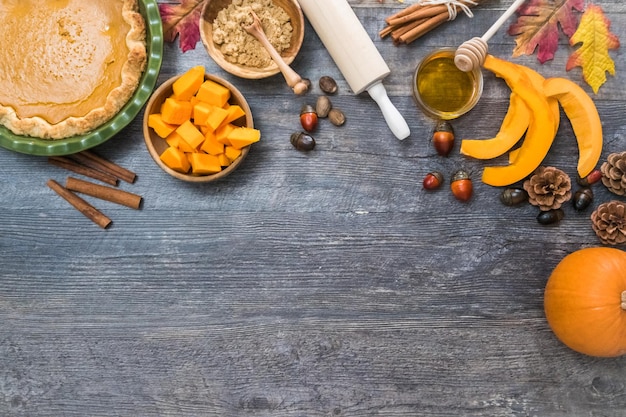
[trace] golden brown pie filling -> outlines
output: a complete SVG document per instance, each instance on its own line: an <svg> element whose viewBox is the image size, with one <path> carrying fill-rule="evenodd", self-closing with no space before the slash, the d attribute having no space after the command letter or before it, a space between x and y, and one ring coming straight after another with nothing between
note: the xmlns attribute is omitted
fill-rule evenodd
<svg viewBox="0 0 626 417"><path fill-rule="evenodd" d="M145 22L138 11L137 0L0 0L0 38L2 42L0 55L0 123L16 134L49 139L58 139L86 133L103 124L117 113L133 95L147 62Z"/></svg>

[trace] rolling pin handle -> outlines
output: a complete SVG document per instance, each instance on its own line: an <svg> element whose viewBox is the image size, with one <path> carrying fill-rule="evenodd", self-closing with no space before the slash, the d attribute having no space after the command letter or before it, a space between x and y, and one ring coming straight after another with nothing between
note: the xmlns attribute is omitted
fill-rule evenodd
<svg viewBox="0 0 626 417"><path fill-rule="evenodd" d="M383 113L383 116L393 134L400 140L407 138L410 134L410 130L404 118L390 100L383 84L379 81L368 88L367 90L369 94L378 105Z"/></svg>

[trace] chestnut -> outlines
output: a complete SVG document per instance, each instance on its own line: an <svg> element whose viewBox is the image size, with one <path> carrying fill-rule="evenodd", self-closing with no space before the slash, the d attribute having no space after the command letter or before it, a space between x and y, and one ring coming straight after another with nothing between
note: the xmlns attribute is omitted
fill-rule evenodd
<svg viewBox="0 0 626 417"><path fill-rule="evenodd" d="M564 211L560 208L558 209L554 209L546 211L542 211L537 215L537 220L540 224L545 225L555 224L564 218Z"/></svg>
<svg viewBox="0 0 626 417"><path fill-rule="evenodd" d="M309 151L315 149L316 142L314 138L310 135L304 132L298 132L292 134L290 138L291 143L297 150L304 151Z"/></svg>
<svg viewBox="0 0 626 417"><path fill-rule="evenodd" d="M577 211L581 211L586 209L593 201L593 191L589 187L585 187L576 191L573 198L573 203L574 207Z"/></svg>
<svg viewBox="0 0 626 417"><path fill-rule="evenodd" d="M525 189L519 188L508 188L504 189L500 195L500 200L504 205L509 206L514 206L522 203L528 201L529 196Z"/></svg>

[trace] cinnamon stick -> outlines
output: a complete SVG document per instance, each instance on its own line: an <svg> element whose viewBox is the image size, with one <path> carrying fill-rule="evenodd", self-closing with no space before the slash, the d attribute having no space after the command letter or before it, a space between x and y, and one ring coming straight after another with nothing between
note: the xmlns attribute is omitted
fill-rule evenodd
<svg viewBox="0 0 626 417"><path fill-rule="evenodd" d="M383 38L387 36L393 32L398 27L388 25L379 31L379 34L380 38Z"/></svg>
<svg viewBox="0 0 626 417"><path fill-rule="evenodd" d="M47 182L48 186L68 202L80 212L103 229L106 229L112 222L110 219L94 207L84 200L52 179Z"/></svg>
<svg viewBox="0 0 626 417"><path fill-rule="evenodd" d="M400 36L399 41L406 44L410 43L422 36L433 29L447 21L448 21L449 17L447 10L446 12L430 18L423 23L414 28Z"/></svg>
<svg viewBox="0 0 626 417"><path fill-rule="evenodd" d="M441 13L448 13L448 9L446 5L441 4L439 5L424 5L419 9L413 12L406 15L388 20L387 23L390 25L398 25L402 24L407 23L414 20L418 20L435 16Z"/></svg>
<svg viewBox="0 0 626 417"><path fill-rule="evenodd" d="M401 37L406 33L412 30L416 27L424 23L429 19L425 18L424 19L416 20L411 22L407 24L401 25L394 30L391 34L392 39L397 43L401 42Z"/></svg>
<svg viewBox="0 0 626 417"><path fill-rule="evenodd" d="M450 16L447 4L430 4L422 2L418 2L408 6L401 10L387 17L385 21L388 25L379 32L380 37L383 38L390 35L396 45L401 44L407 44L412 42L443 23L450 20ZM457 13L461 10L468 12L467 8L472 8L483 2L483 0L461 0L461 5L455 3L454 6Z"/></svg>
<svg viewBox="0 0 626 417"><path fill-rule="evenodd" d="M394 25L392 26L387 26L380 31L379 35L382 39L390 34L394 42L397 41L400 35L408 31L426 20L426 18L422 19L416 20L403 24Z"/></svg>
<svg viewBox="0 0 626 417"><path fill-rule="evenodd" d="M85 165L90 166L93 168L98 169L129 183L133 183L136 179L136 174L129 170L102 157L90 151L82 151L72 156Z"/></svg>
<svg viewBox="0 0 626 417"><path fill-rule="evenodd" d="M111 187L97 184L72 177L68 177L66 181L65 187L69 190L77 192L122 205L135 209L139 209L142 202L142 197L140 196L126 191Z"/></svg>
<svg viewBox="0 0 626 417"><path fill-rule="evenodd" d="M70 158L59 156L53 156L48 158L48 161L52 164L71 171L103 182L112 185L118 185L118 178L112 175L80 164Z"/></svg>
<svg viewBox="0 0 626 417"><path fill-rule="evenodd" d="M389 21L409 14L416 10L420 9L424 5L420 3L415 3L411 5L410 5L399 11L389 16L384 20L389 24Z"/></svg>

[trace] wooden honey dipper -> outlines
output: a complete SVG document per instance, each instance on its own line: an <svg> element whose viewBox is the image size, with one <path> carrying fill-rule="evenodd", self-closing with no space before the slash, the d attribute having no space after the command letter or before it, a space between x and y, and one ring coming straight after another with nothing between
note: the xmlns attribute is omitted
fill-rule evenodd
<svg viewBox="0 0 626 417"><path fill-rule="evenodd" d="M476 68L482 66L486 57L488 50L488 41L504 23L521 5L526 0L515 0L493 25L488 29L482 37L475 37L465 42L458 47L456 52L454 61L456 66L462 71L469 72Z"/></svg>

